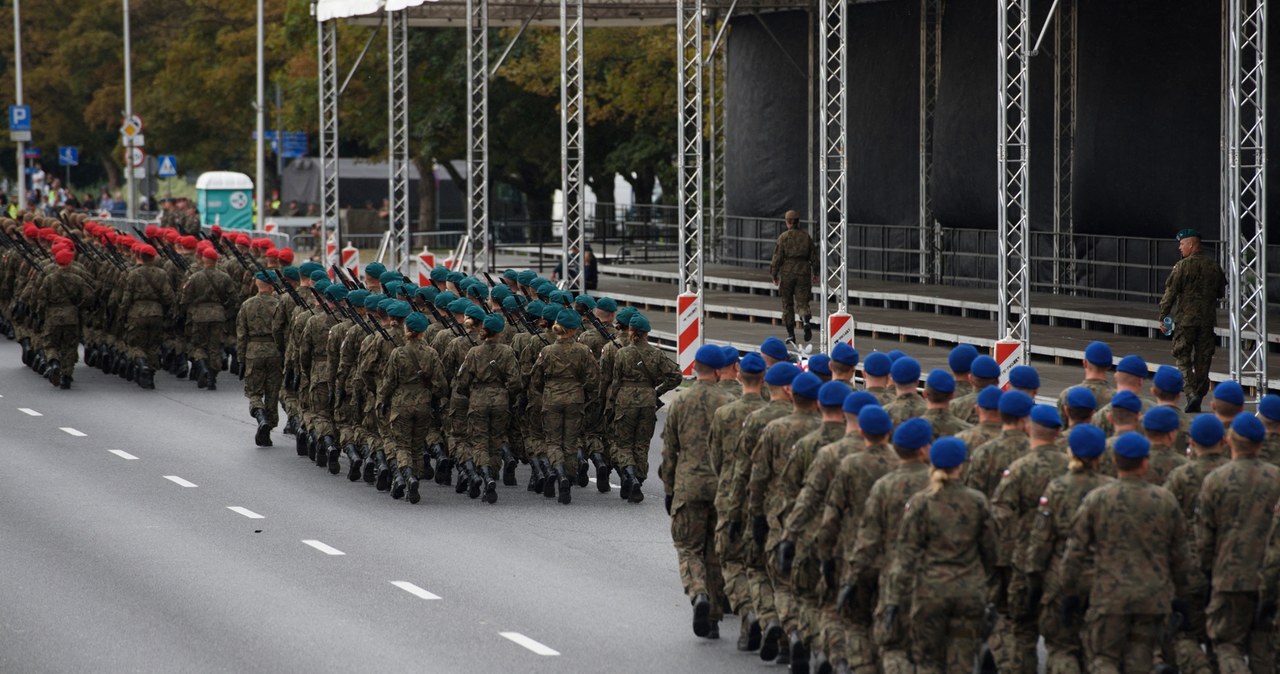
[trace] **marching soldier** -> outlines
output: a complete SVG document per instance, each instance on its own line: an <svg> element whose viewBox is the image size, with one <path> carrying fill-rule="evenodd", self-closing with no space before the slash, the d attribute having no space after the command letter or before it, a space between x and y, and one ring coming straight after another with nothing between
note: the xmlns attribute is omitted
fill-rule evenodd
<svg viewBox="0 0 1280 674"><path fill-rule="evenodd" d="M237 353L242 360L245 370L244 393L249 400L250 414L258 423L255 439L257 446L264 447L273 446L269 434L278 424L279 401L278 394L281 387L285 324L287 320L286 308L274 292L270 271L259 271L254 276L257 293L246 301L240 308L236 318Z"/></svg>
<svg viewBox="0 0 1280 674"><path fill-rule="evenodd" d="M675 362L647 342L651 324L643 315L635 314L630 321L630 344L619 349L613 359L612 381L605 398L605 417L611 421L611 435L615 441L613 460L620 470L623 490L629 492L630 503L641 503L644 497L641 487L648 473L648 449L656 424L656 414L661 396L680 385L681 373Z"/></svg>

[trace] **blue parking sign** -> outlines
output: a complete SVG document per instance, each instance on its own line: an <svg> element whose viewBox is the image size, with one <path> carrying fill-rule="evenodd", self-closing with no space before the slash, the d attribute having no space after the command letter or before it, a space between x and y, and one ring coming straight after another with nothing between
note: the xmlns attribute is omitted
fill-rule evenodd
<svg viewBox="0 0 1280 674"><path fill-rule="evenodd" d="M22 105L11 105L9 108L9 131L31 131L31 119L30 106Z"/></svg>

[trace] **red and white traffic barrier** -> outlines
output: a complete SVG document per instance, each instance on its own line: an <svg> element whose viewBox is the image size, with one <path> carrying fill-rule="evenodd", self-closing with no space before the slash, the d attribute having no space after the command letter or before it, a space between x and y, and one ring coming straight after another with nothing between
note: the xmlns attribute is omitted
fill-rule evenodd
<svg viewBox="0 0 1280 674"><path fill-rule="evenodd" d="M1003 339L995 342L993 349L993 357L1000 366L999 384L1002 390L1009 390L1009 372L1015 366L1023 363L1026 355L1021 342L1017 340Z"/></svg>
<svg viewBox="0 0 1280 674"><path fill-rule="evenodd" d="M692 376L696 352L702 344L701 321L701 297L697 294L685 292L677 296L677 322L676 326L678 357L678 363L684 376Z"/></svg>
<svg viewBox="0 0 1280 674"><path fill-rule="evenodd" d="M417 285L422 286L426 286L430 284L430 271L435 267L435 255L424 246L423 250L416 255L417 273L418 278Z"/></svg>
<svg viewBox="0 0 1280 674"><path fill-rule="evenodd" d="M828 316L827 335L829 335L829 340L828 351L838 343L843 342L853 347L854 341L854 329L855 325L851 315L843 311L839 311Z"/></svg>

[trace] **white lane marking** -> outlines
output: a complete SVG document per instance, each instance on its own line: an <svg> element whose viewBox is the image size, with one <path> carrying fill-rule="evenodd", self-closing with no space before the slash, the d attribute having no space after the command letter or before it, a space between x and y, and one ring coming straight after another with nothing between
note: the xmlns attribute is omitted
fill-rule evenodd
<svg viewBox="0 0 1280 674"><path fill-rule="evenodd" d="M30 408L17 408L22 412L30 416L37 417L43 416L42 414Z"/></svg>
<svg viewBox="0 0 1280 674"><path fill-rule="evenodd" d="M139 457L133 455L123 450L114 449L112 450L107 450L111 453L123 459L128 460L138 460Z"/></svg>
<svg viewBox="0 0 1280 674"><path fill-rule="evenodd" d="M68 427L60 427L60 430L72 436L77 437L87 437L86 434L74 428Z"/></svg>
<svg viewBox="0 0 1280 674"><path fill-rule="evenodd" d="M558 656L560 653L518 632L499 632L501 636L541 656Z"/></svg>
<svg viewBox="0 0 1280 674"><path fill-rule="evenodd" d="M240 506L228 506L228 509L251 519L263 519L264 516Z"/></svg>
<svg viewBox="0 0 1280 674"><path fill-rule="evenodd" d="M442 598L408 581L390 581L392 585L397 587L424 600L438 600Z"/></svg>
<svg viewBox="0 0 1280 674"><path fill-rule="evenodd" d="M186 480L178 476L172 475L165 475L165 479L169 480L180 486L184 487L191 488L197 487L197 485Z"/></svg>
<svg viewBox="0 0 1280 674"><path fill-rule="evenodd" d="M321 541L308 539L301 542L312 547L328 555L335 556L345 555L345 553L322 542Z"/></svg>
<svg viewBox="0 0 1280 674"><path fill-rule="evenodd" d="M589 477L588 479L590 483L596 484L598 479L594 478ZM616 485L610 482L610 486L616 489L621 489L621 485Z"/></svg>

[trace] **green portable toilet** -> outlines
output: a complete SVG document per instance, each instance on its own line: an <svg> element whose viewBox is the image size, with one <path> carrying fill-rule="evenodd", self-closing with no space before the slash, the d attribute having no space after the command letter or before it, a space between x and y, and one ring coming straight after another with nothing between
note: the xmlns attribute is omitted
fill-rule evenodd
<svg viewBox="0 0 1280 674"><path fill-rule="evenodd" d="M202 173L197 180L197 206L202 225L207 226L218 225L224 229L253 230L253 216L254 186L252 180L243 173L224 171Z"/></svg>

